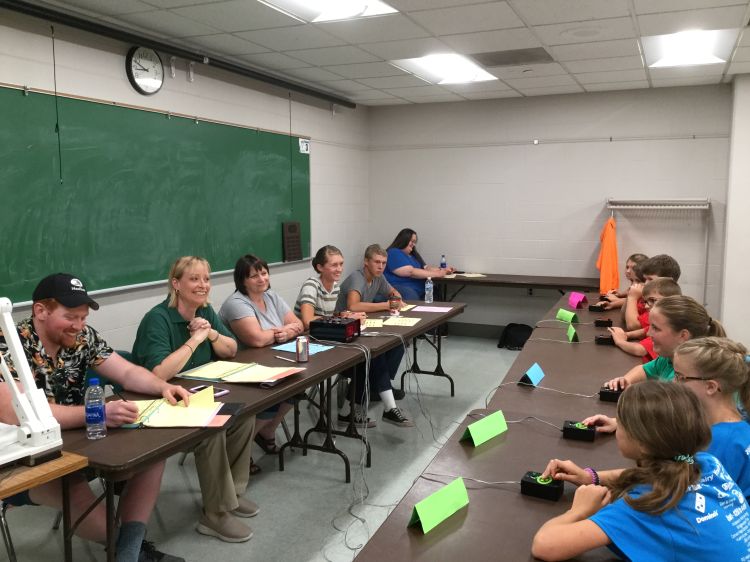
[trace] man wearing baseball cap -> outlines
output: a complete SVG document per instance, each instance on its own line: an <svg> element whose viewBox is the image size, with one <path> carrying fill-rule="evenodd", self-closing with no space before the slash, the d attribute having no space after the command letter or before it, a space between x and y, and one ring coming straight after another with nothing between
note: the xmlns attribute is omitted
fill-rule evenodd
<svg viewBox="0 0 750 562"><path fill-rule="evenodd" d="M17 323L17 330L37 385L45 391L53 414L63 429L85 427L84 397L87 370L91 369L128 390L144 394L162 396L174 405L179 398L188 402L189 393L181 387L167 383L149 371L128 361L116 353L96 331L86 323L90 309L98 310L99 306L88 294L82 280L70 274L58 273L43 278L33 292L32 316ZM117 562L159 560L164 562L184 560L157 551L152 544L144 540L147 523L158 496L164 465L163 460L144 469L129 480L121 496L119 505L121 525L116 546ZM32 503L61 508L61 487L58 480L5 500L12 504ZM105 508L99 503L77 528L78 536L104 544L106 536ZM134 422L138 414L137 405L123 400L113 400L106 403L106 422L111 428ZM72 519L76 520L96 499L82 475L70 485ZM0 384L0 422L18 424L10 399L10 394L4 384ZM0 332L0 350L11 368L4 336Z"/></svg>

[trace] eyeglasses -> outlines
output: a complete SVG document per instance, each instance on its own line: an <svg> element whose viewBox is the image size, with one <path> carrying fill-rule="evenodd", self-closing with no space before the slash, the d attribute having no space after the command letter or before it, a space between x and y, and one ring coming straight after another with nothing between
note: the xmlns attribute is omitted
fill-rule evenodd
<svg viewBox="0 0 750 562"><path fill-rule="evenodd" d="M711 380L710 378L706 377L695 377L687 376L680 374L675 374L674 380L678 382L685 382L691 380Z"/></svg>

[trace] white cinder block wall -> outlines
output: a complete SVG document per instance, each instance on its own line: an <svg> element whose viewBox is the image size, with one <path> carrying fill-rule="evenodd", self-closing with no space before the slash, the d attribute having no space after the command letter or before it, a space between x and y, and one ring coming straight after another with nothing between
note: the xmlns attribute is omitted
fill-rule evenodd
<svg viewBox="0 0 750 562"><path fill-rule="evenodd" d="M289 99L257 91L265 87L248 79L196 65L194 83L187 82L185 61L178 59L176 78L167 77L163 90L153 97L141 96L134 92L125 75L125 58L129 45L56 25L57 88L60 94L80 96L197 116L214 120L288 133L290 126ZM352 111L336 107L335 113L323 104L292 102L292 134L311 137L311 196L312 252L325 243L337 244L347 256L359 256L367 242L369 189L368 110L364 106ZM0 83L49 90L54 90L51 41L48 24L39 20L0 10ZM139 321L147 310L166 297L166 284L147 289L127 291L98 297L102 309L92 313L89 320L117 348L130 350ZM296 298L300 285L313 272L308 264L290 264L272 268L272 286L291 304ZM211 299L217 307L234 288L231 274L215 276ZM361 263L359 258L347 261L347 270L352 270ZM248 202L248 220L252 220L252 202ZM17 316L28 315L28 308L20 308ZM237 257L249 250L237 246ZM163 264L165 279L170 264Z"/></svg>
<svg viewBox="0 0 750 562"><path fill-rule="evenodd" d="M732 98L729 86L707 86L424 105L381 107L371 109L371 239L388 244L400 228L408 225L419 232L421 254L432 264L445 252L450 263L463 270L507 273L595 277L600 231L609 214L605 208L605 198L644 199L710 197L712 201L708 305L713 315L719 311ZM620 262L633 252L673 254L683 268L683 291L701 300L705 241L701 215L693 213L641 212L617 212ZM458 299L471 305L458 321L497 324L518 321L530 323L560 295L553 291L536 291L533 299L518 289L465 290Z"/></svg>

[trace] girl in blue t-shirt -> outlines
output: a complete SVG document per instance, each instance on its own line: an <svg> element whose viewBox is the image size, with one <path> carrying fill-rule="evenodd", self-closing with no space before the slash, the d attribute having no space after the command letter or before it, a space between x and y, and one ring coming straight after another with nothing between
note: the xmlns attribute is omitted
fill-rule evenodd
<svg viewBox="0 0 750 562"><path fill-rule="evenodd" d="M677 346L690 339L707 336L726 336L723 326L716 320L712 319L704 307L691 297L678 295L661 298L652 308L649 317L650 328L648 334L652 339L654 350L659 357L645 364L636 366L623 376L617 377L605 383L608 388L619 389L649 379L668 381L674 377L674 369L672 363L672 357Z"/></svg>
<svg viewBox="0 0 750 562"><path fill-rule="evenodd" d="M750 515L745 497L717 459L708 453L699 452L710 443L711 431L705 413L694 393L682 385L647 381L627 388L618 402L617 413L619 424L617 435L618 448L624 457L636 461L636 467L620 470L598 472L591 468L582 469L570 461L551 460L543 475L580 485L567 512L550 520L540 528L533 540L532 555L545 560L565 560L603 545L627 560L700 560L704 562L745 562L750 560Z"/></svg>
<svg viewBox="0 0 750 562"><path fill-rule="evenodd" d="M742 490L746 498L750 498L750 425L744 421L737 407L738 401L747 409L750 404L750 375L746 361L747 350L744 345L725 338L709 337L691 340L682 344L675 350L674 359L675 381L681 383L695 393L705 410L712 429L712 441L707 451L717 457Z"/></svg>

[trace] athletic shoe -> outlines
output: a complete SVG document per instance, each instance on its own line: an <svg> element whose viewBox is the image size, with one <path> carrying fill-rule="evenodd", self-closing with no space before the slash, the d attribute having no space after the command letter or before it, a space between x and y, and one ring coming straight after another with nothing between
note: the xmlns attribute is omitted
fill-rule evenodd
<svg viewBox="0 0 750 562"><path fill-rule="evenodd" d="M397 407L390 410L384 411L382 418L383 421L402 427L413 427L416 425L412 421L405 417L401 411L398 407Z"/></svg>
<svg viewBox="0 0 750 562"><path fill-rule="evenodd" d="M206 535L215 537L225 542L234 543L246 542L253 536L253 532L251 528L238 520L238 519L228 512L220 512L218 513L203 513L196 527L196 532Z"/></svg>
<svg viewBox="0 0 750 562"><path fill-rule="evenodd" d="M256 516L259 512L259 506L253 501L240 496L237 497L238 502L238 506L232 513L239 517L248 518Z"/></svg>
<svg viewBox="0 0 750 562"><path fill-rule="evenodd" d="M395 401L396 400L399 401L404 399L406 394L404 390L400 389L392 388ZM379 393L373 393L370 398L370 402L377 402L381 401Z"/></svg>
<svg viewBox="0 0 750 562"><path fill-rule="evenodd" d="M185 559L158 551L155 547L153 542L143 540L138 558L138 562L185 562Z"/></svg>
<svg viewBox="0 0 750 562"><path fill-rule="evenodd" d="M370 429L376 427L376 421L366 416L361 405L354 404L354 425L358 428L366 428ZM348 425L352 416L351 412L346 415L338 414L338 422L342 425Z"/></svg>

